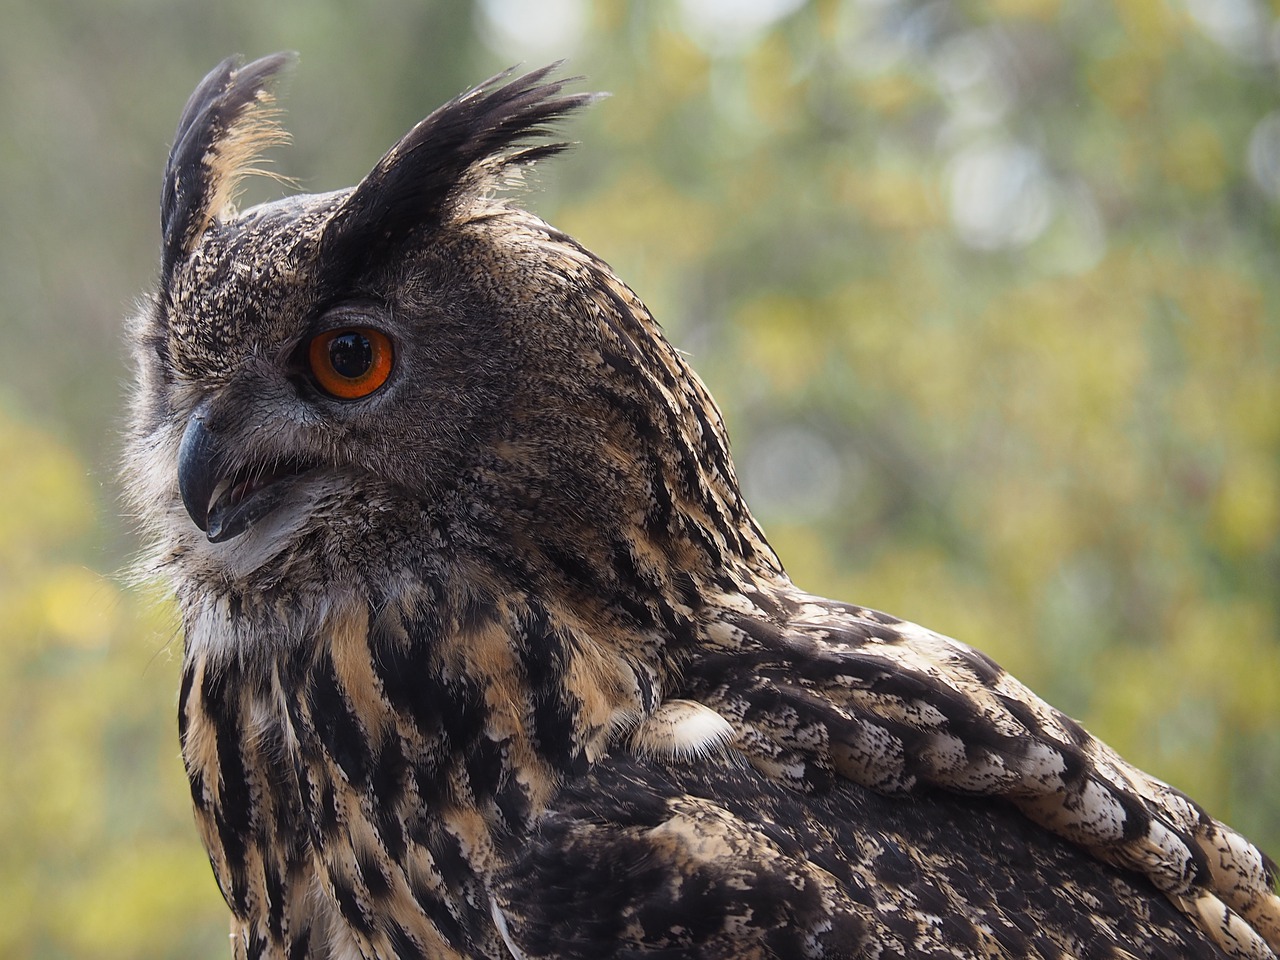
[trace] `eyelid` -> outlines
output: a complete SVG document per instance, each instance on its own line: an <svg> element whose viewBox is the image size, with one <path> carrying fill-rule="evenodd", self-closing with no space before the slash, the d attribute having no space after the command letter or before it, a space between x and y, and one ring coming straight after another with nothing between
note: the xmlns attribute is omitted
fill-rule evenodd
<svg viewBox="0 0 1280 960"><path fill-rule="evenodd" d="M380 301L369 299L346 301L319 311L312 320L302 339L303 348L315 337L339 329L368 327L384 331L390 326L391 310Z"/></svg>

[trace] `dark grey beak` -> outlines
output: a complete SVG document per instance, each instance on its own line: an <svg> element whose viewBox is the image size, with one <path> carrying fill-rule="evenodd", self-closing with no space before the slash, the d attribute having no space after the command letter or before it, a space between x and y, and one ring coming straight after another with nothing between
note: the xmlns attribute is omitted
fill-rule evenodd
<svg viewBox="0 0 1280 960"><path fill-rule="evenodd" d="M179 487L184 506L192 520L201 531L207 531L210 502L219 478L218 459L218 449L215 435L205 426L203 411L198 409L191 417L183 436L179 451L178 475Z"/></svg>

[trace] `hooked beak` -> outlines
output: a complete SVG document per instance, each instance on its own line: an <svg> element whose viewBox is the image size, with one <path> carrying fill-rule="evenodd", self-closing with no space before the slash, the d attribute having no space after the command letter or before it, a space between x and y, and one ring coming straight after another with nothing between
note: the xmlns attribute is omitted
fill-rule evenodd
<svg viewBox="0 0 1280 960"><path fill-rule="evenodd" d="M201 406L191 415L180 445L178 461L178 484L184 506L195 525L206 534L210 542L221 542L238 536L280 506L298 478L310 472L316 463L289 458L265 462L234 464L228 456L220 434L206 425L206 410Z"/></svg>
<svg viewBox="0 0 1280 960"><path fill-rule="evenodd" d="M203 410L197 410L190 418L179 448L178 469L179 490L185 507L192 520L201 531L208 532L208 515L213 492L218 482L218 447L215 436L205 425Z"/></svg>

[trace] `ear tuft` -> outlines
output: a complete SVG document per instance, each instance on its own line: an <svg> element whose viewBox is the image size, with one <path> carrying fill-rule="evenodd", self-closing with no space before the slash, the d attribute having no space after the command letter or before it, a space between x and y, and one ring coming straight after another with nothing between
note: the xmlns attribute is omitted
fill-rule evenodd
<svg viewBox="0 0 1280 960"><path fill-rule="evenodd" d="M289 53L278 53L242 66L238 58L225 59L202 80L187 102L180 119L164 175L161 222L163 239L162 276L167 279L178 261L193 250L197 241L215 220L231 211L243 178L256 174L275 175L258 164L265 150L288 142L288 136L278 123L280 112L267 85L295 56Z"/></svg>
<svg viewBox="0 0 1280 960"><path fill-rule="evenodd" d="M513 167L527 165L563 150L568 143L530 143L551 133L554 124L568 114L600 98L599 94L561 94L564 85L573 79L547 80L561 63L555 63L509 81L513 68L493 77L452 100L421 121L385 155L345 201L325 230L324 245L326 260L348 275L358 272L383 249L405 238L414 228L443 221L459 201L498 183Z"/></svg>

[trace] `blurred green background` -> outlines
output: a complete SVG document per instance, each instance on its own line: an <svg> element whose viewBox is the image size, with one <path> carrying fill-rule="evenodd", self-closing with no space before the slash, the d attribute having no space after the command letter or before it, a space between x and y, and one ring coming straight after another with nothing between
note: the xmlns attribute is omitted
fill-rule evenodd
<svg viewBox="0 0 1280 960"><path fill-rule="evenodd" d="M203 73L227 53L302 52L284 99L297 142L277 162L311 191L353 184L403 131L443 100L511 63L567 58L589 87L614 93L569 128L582 147L542 171L530 206L604 256L650 305L724 406L748 495L794 578L806 588L889 610L976 644L1143 767L1182 788L1273 852L1280 852L1280 225L1280 4L1248 0L1000 0L983 4L874 0L621 0L159 3L152 0L7 0L0 42L0 501L0 723L0 957L225 957L225 914L192 827L173 720L180 643L166 602L125 587L122 573L136 544L120 512L115 466L126 379L119 323L155 275L160 172L181 104ZM250 198L274 197L281 188L262 181Z"/></svg>

